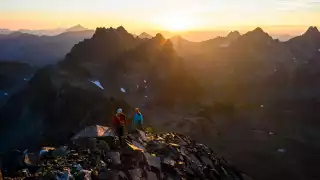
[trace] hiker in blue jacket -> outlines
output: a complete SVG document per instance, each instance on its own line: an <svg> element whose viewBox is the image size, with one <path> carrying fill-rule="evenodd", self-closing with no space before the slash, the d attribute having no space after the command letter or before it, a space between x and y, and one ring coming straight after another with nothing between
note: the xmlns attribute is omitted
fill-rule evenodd
<svg viewBox="0 0 320 180"><path fill-rule="evenodd" d="M136 107L134 116L133 118L133 122L132 120L133 124L133 127L137 129L142 129L143 121L143 116L139 109L137 108Z"/></svg>

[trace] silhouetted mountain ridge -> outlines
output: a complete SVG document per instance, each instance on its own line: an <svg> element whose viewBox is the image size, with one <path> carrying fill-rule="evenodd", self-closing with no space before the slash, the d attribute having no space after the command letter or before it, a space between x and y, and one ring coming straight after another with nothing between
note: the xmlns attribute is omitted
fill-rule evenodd
<svg viewBox="0 0 320 180"><path fill-rule="evenodd" d="M225 37L228 39L232 41L233 41L239 38L241 35L239 32L240 31L232 31Z"/></svg>
<svg viewBox="0 0 320 180"><path fill-rule="evenodd" d="M142 39L151 39L153 36L145 32L142 32L138 37Z"/></svg>
<svg viewBox="0 0 320 180"><path fill-rule="evenodd" d="M65 30L67 32L82 31L90 30L86 28L79 24L77 25L76 25Z"/></svg>
<svg viewBox="0 0 320 180"><path fill-rule="evenodd" d="M304 35L313 36L319 36L320 33L317 27L316 26L313 26L309 27L305 33L304 34Z"/></svg>
<svg viewBox="0 0 320 180"><path fill-rule="evenodd" d="M63 59L65 55L69 52L73 45L82 40L88 38L92 36L94 32L90 30L86 31L67 32L60 34L56 36L41 36L35 35L19 32L14 32L10 34L6 35L0 35L0 59L3 59L11 61L15 61L24 62L33 65L41 66L49 64L53 64Z"/></svg>

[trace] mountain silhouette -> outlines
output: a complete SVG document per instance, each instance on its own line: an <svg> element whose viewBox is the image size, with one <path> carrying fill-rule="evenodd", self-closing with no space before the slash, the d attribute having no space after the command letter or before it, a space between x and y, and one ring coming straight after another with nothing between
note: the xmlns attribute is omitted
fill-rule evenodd
<svg viewBox="0 0 320 180"><path fill-rule="evenodd" d="M142 39L150 39L153 37L151 35L145 32L141 33L138 37Z"/></svg>
<svg viewBox="0 0 320 180"><path fill-rule="evenodd" d="M35 35L19 32L14 32L7 35L0 35L0 59L11 61L16 61L28 63L31 65L43 66L49 64L53 64L63 59L65 55L69 52L73 45L84 39L89 38L93 35L94 31L89 30L87 31L66 32L55 36L41 36Z"/></svg>
<svg viewBox="0 0 320 180"><path fill-rule="evenodd" d="M319 32L320 33L317 27L316 26L312 26L308 28L308 30L303 34L306 36L319 36Z"/></svg>
<svg viewBox="0 0 320 180"><path fill-rule="evenodd" d="M67 32L81 31L85 31L90 30L84 27L79 24L77 25L76 25L65 30Z"/></svg>
<svg viewBox="0 0 320 180"><path fill-rule="evenodd" d="M313 57L315 53L317 53L320 48L320 33L317 28L318 27L309 27L307 31L303 34L300 36L295 37L286 42L290 48L293 55L294 53L296 59L302 62L305 62Z"/></svg>
<svg viewBox="0 0 320 180"><path fill-rule="evenodd" d="M230 41L234 41L238 39L241 35L239 32L240 31L233 31L229 33L226 38L230 40Z"/></svg>
<svg viewBox="0 0 320 180"><path fill-rule="evenodd" d="M0 35L4 34L4 35L12 33L11 32L11 30L7 29L1 29L0 27Z"/></svg>

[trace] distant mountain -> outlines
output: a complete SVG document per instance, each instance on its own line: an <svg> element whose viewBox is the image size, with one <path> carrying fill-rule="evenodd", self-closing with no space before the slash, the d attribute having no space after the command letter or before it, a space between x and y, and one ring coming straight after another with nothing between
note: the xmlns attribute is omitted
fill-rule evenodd
<svg viewBox="0 0 320 180"><path fill-rule="evenodd" d="M236 40L241 37L241 33L240 35L239 31L233 31L229 33L226 38L230 41L232 41L232 42Z"/></svg>
<svg viewBox="0 0 320 180"><path fill-rule="evenodd" d="M55 36L65 32L85 31L86 31L90 30L84 27L79 24L72 27L65 29L67 28L63 28L47 29L34 30L28 29L20 29L15 32L19 32L33 35L42 36ZM1 33L1 29L0 31L0 34L8 34L13 31L9 31L8 33Z"/></svg>
<svg viewBox="0 0 320 180"><path fill-rule="evenodd" d="M154 37L149 34L145 32L144 32L142 33L138 36L138 37L142 39L152 39L150 38Z"/></svg>
<svg viewBox="0 0 320 180"><path fill-rule="evenodd" d="M85 31L66 32L55 36L40 36L19 32L14 32L10 34L6 35L0 35L0 59L4 59L10 61L18 61L28 63L32 65L42 66L48 64L53 64L63 59L66 54L70 51L73 45L87 38L89 38L93 35L94 31L89 30Z"/></svg>
<svg viewBox="0 0 320 180"><path fill-rule="evenodd" d="M320 33L317 27L310 27L305 33L300 36L295 37L286 42L286 44L290 47L291 51L291 53L295 55L295 59L298 61L302 62L312 58L314 55L314 54L318 52L320 48Z"/></svg>
<svg viewBox="0 0 320 180"><path fill-rule="evenodd" d="M11 33L12 31L8 29L0 29L0 34L2 34L6 35Z"/></svg>
<svg viewBox="0 0 320 180"><path fill-rule="evenodd" d="M52 29L38 30L22 29L17 30L18 32L30 34L40 36L54 36L64 32L66 30L63 28L55 28L57 29Z"/></svg>
<svg viewBox="0 0 320 180"><path fill-rule="evenodd" d="M79 25L74 26L69 28L64 31L68 32L81 31L85 31L90 30L84 27L79 24Z"/></svg>
<svg viewBox="0 0 320 180"><path fill-rule="evenodd" d="M204 41L200 42L193 42L186 39L181 36L175 36L170 39L173 43L175 48L179 54L180 55L184 58L188 59L197 58L197 56L208 55L210 56L210 54L214 53L215 49L225 48L235 41L241 36L239 32L238 31L234 31L229 33L226 37L218 37Z"/></svg>

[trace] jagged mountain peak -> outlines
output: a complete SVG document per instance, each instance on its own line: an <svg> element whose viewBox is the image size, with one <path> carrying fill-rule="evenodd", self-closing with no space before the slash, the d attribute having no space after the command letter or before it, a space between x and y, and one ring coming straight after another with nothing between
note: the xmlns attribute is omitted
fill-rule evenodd
<svg viewBox="0 0 320 180"><path fill-rule="evenodd" d="M128 33L126 29L122 26L119 26L117 29L118 32L121 33Z"/></svg>
<svg viewBox="0 0 320 180"><path fill-rule="evenodd" d="M310 26L304 34L305 35L312 36L320 34L320 33L317 27L315 26Z"/></svg>
<svg viewBox="0 0 320 180"><path fill-rule="evenodd" d="M166 40L162 34L159 33L158 32L154 38L152 38L153 41L160 44L164 44L166 41Z"/></svg>
<svg viewBox="0 0 320 180"><path fill-rule="evenodd" d="M260 36L270 37L271 38L271 36L269 36L269 34L262 29L263 28L258 27L256 28L252 31L250 31L246 33L247 35Z"/></svg>
<svg viewBox="0 0 320 180"><path fill-rule="evenodd" d="M149 34L145 32L142 32L138 37L142 39L152 39L150 38L154 37Z"/></svg>
<svg viewBox="0 0 320 180"><path fill-rule="evenodd" d="M254 29L253 32L265 33L261 27L258 27Z"/></svg>
<svg viewBox="0 0 320 180"><path fill-rule="evenodd" d="M240 32L238 31L231 31L227 36L227 37L232 36L241 36Z"/></svg>
<svg viewBox="0 0 320 180"><path fill-rule="evenodd" d="M117 28L112 28L98 27L93 35L91 39L87 39L75 45L72 49L70 53L68 53L63 64L69 64L71 65L75 63L88 62L108 62L108 60L114 59L124 51L131 49L137 45L138 41L133 35L129 33L121 26Z"/></svg>
<svg viewBox="0 0 320 180"><path fill-rule="evenodd" d="M240 36L241 38L241 33L240 35L239 31L231 31L227 36L227 38L231 40L235 40L239 38Z"/></svg>
<svg viewBox="0 0 320 180"><path fill-rule="evenodd" d="M245 34L244 34L243 38L247 38L246 39L255 41L257 40L262 41L260 40L267 41L272 40L273 38L261 28L259 27L258 27L252 31L250 31Z"/></svg>
<svg viewBox="0 0 320 180"><path fill-rule="evenodd" d="M157 33L155 37L155 39L161 39L165 40L164 36L160 33Z"/></svg>
<svg viewBox="0 0 320 180"><path fill-rule="evenodd" d="M122 26L121 26L117 28L116 29L112 27L108 28L102 27L98 27L95 32L93 36L93 38L98 39L102 38L103 37L110 36L111 38L111 36L115 37L122 36L129 36L127 35L134 37L129 33L128 33L126 29Z"/></svg>
<svg viewBox="0 0 320 180"><path fill-rule="evenodd" d="M76 25L67 29L66 28L66 32L81 31L83 31L88 30L88 29L79 24L77 25Z"/></svg>

